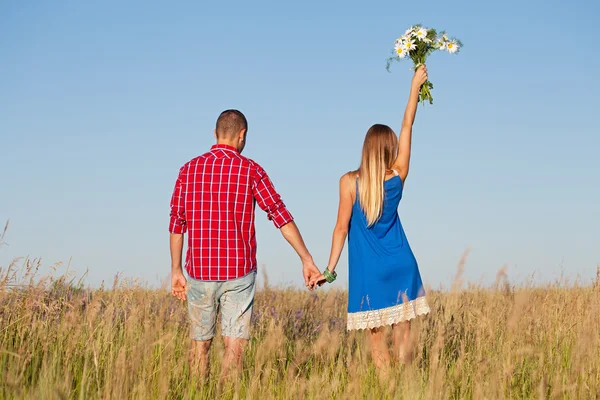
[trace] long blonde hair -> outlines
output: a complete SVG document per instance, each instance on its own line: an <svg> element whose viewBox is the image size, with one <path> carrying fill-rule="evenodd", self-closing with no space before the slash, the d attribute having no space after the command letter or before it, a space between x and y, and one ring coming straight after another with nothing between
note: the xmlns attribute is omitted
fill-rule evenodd
<svg viewBox="0 0 600 400"><path fill-rule="evenodd" d="M357 172L359 177L358 186L358 197L361 208L365 214L368 226L371 226L377 222L381 216L383 207L384 197L384 183L386 171L391 169L396 159L398 151L398 140L396 134L389 126L380 124L375 124L368 131L365 138L363 146L361 163Z"/></svg>

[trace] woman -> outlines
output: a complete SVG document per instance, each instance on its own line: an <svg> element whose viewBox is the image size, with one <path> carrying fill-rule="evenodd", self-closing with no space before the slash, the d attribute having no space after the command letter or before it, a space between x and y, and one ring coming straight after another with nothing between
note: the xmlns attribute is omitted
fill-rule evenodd
<svg viewBox="0 0 600 400"><path fill-rule="evenodd" d="M425 296L416 260L411 250L401 224L397 210L409 169L412 129L417 107L420 87L427 79L427 66L421 66L414 74L399 140L390 127L378 124L372 126L367 133L363 146L361 163L358 170L345 174L340 180L340 199L337 222L333 233L332 246L328 267L323 274L312 280L311 285L335 281L335 271L347 234L349 249L349 277L348 330L367 328L370 332L372 359L379 370L389 365L390 357L382 327L391 325L393 329L393 355L401 362L407 362L410 356L409 344L410 320L430 311Z"/></svg>

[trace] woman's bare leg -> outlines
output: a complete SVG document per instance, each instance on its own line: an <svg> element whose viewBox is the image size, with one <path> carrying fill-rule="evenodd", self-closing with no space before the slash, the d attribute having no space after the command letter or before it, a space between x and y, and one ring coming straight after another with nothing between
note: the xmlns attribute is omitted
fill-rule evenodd
<svg viewBox="0 0 600 400"><path fill-rule="evenodd" d="M410 330L411 326L410 321L404 321L393 325L393 352L395 360L401 363L405 364L410 362L412 358L412 350L410 340Z"/></svg>
<svg viewBox="0 0 600 400"><path fill-rule="evenodd" d="M373 362L376 368L380 371L382 371L388 368L390 364L390 358L389 351L386 340L385 333L382 328L374 328L370 330L370 334L371 352Z"/></svg>

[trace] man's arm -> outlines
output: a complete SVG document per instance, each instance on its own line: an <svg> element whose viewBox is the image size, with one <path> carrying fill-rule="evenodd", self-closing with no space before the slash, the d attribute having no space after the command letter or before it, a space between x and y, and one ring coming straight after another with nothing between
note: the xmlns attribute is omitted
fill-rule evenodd
<svg viewBox="0 0 600 400"><path fill-rule="evenodd" d="M311 255L306 247L297 225L292 221L280 228L280 230L283 236L293 248L301 259L303 267L303 274L305 285L310 289L314 288L314 284L310 284L310 282L315 276L319 276L320 272L318 268L315 264Z"/></svg>
<svg viewBox="0 0 600 400"><path fill-rule="evenodd" d="M293 217L287 209L284 204L265 171L257 165L257 175L253 185L253 194L260 208L266 212L268 217L281 232L284 237L294 249L301 259L303 266L303 274L305 285L311 289L315 286L309 283L313 277L320 275L320 271L316 266L308 250L296 225L293 221Z"/></svg>
<svg viewBox="0 0 600 400"><path fill-rule="evenodd" d="M183 272L182 265L182 256L183 246L184 234L170 233L170 243L171 265L171 272Z"/></svg>
<svg viewBox="0 0 600 400"><path fill-rule="evenodd" d="M170 236L171 269L172 281L172 295L183 301L186 300L186 280L183 273L182 262L182 255L184 234L171 233Z"/></svg>
<svg viewBox="0 0 600 400"><path fill-rule="evenodd" d="M184 234L187 229L187 224L184 206L183 191L183 181L182 177L185 166L180 171L176 182L170 204L171 208L169 229L170 235L171 268L172 286L172 295L183 301L186 299L186 281L182 267L182 255Z"/></svg>

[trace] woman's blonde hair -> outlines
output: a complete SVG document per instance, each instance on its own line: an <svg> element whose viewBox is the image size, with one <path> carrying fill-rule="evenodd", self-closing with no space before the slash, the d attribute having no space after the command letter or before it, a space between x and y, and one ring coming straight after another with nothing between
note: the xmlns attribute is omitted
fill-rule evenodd
<svg viewBox="0 0 600 400"><path fill-rule="evenodd" d="M367 225L371 226L377 222L381 216L383 207L384 197L384 183L386 171L391 169L396 159L398 151L398 140L396 135L392 129L388 126L380 124L375 124L368 131L365 138L363 146L361 163L357 172L359 177L358 186L358 195L359 203L366 217Z"/></svg>

